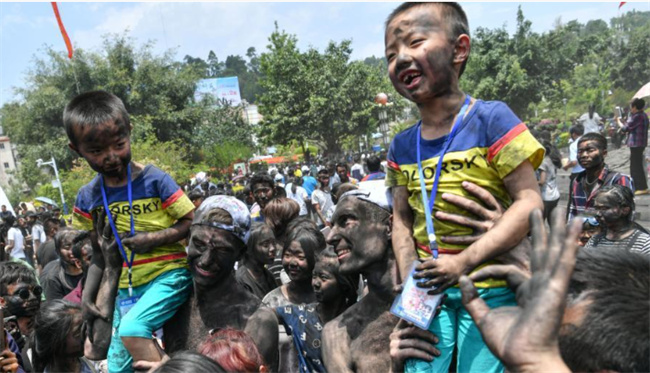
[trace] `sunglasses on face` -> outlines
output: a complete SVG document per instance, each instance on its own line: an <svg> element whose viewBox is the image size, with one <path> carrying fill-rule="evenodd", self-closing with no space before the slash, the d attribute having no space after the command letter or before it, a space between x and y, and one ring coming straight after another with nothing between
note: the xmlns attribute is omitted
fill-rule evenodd
<svg viewBox="0 0 650 373"><path fill-rule="evenodd" d="M41 286L35 286L31 291L27 288L22 288L13 294L12 296L17 296L24 300L28 300L30 297L30 293L33 293L36 298L40 298L43 292L43 290Z"/></svg>

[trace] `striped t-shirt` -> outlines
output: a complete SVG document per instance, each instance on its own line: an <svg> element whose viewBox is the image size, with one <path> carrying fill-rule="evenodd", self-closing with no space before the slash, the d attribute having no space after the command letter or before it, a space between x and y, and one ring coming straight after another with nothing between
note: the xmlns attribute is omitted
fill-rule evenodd
<svg viewBox="0 0 650 373"><path fill-rule="evenodd" d="M432 215L437 211L470 216L468 212L442 199L443 192L463 196L481 203L461 186L463 181L469 181L487 190L506 208L512 204L512 200L503 182L504 178L525 161L529 161L535 170L539 167L544 157L544 149L531 134L524 123L503 102L477 100L464 118L444 157L439 184ZM408 202L413 212L414 218L413 231L419 257L430 257L424 207L422 201L421 188L419 179L416 148L418 126L415 125L398 134L392 141L387 158L388 167L385 182L387 187L406 186L409 192ZM427 193L431 190L440 153L448 136L432 140L420 139L423 172ZM440 241L440 236L472 235L471 228L448 222L433 219L440 254L455 254L465 249L467 245L451 245Z"/></svg>
<svg viewBox="0 0 650 373"><path fill-rule="evenodd" d="M153 232L163 230L173 225L177 220L194 210L194 205L170 176L155 166L147 165L144 169L132 182L133 202L132 200L135 232ZM134 287L148 283L163 273L177 268L188 268L185 249L180 243L173 243L155 248L148 253L135 255L132 273L132 281ZM93 228L91 212L98 208L103 208L103 203L100 180L98 175L89 183L81 188L78 193L73 213L73 225L76 229L89 230ZM130 209L127 192L127 186L120 187L106 187L106 191L109 208L116 219L115 224L118 232L130 232ZM122 270L119 287L128 289L128 271ZM131 251L125 247L126 254L130 261Z"/></svg>
<svg viewBox="0 0 650 373"><path fill-rule="evenodd" d="M596 247L605 249L616 248L623 248L633 252L642 253L640 254L650 255L650 235L637 228L634 233L627 237L619 240L611 240L607 238L605 234L599 234L592 237L585 246L585 249L593 248Z"/></svg>

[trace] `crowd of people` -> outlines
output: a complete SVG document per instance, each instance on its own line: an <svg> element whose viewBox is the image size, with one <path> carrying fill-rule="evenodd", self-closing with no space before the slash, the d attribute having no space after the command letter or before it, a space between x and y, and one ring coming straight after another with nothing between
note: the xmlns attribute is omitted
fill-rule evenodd
<svg viewBox="0 0 650 373"><path fill-rule="evenodd" d="M181 187L163 170L131 160L129 115L121 99L106 91L86 92L74 98L62 112L70 149L86 160L97 176L78 191L70 228L54 211L26 211L17 218L2 205L4 257L0 264L0 303L5 334L0 343L0 370L15 372L276 372L374 372L631 371L650 371L650 233L635 220L635 185L643 191L646 173L621 174L606 167L608 138L579 124L571 128L570 158L565 164L547 133L532 133L504 103L476 99L460 91L459 81L471 49L466 15L457 3L406 3L393 10L386 23L386 54L390 77L397 92L418 105L421 121L394 137L388 153L280 166L219 182L203 172ZM391 306L411 281L430 295L442 296L427 329L398 317ZM620 126L630 133L649 126L642 99L631 102L634 116ZM568 191L558 188L557 169L573 170ZM568 208L558 205L561 194L568 195ZM632 143L642 146L639 131Z"/></svg>

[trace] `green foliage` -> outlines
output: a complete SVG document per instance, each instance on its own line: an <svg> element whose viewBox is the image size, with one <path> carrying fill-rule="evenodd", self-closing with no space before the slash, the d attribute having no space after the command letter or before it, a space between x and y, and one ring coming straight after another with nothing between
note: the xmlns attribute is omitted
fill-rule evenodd
<svg viewBox="0 0 650 373"><path fill-rule="evenodd" d="M210 166L215 167L218 174L226 170L232 163L242 160L247 160L253 156L253 152L251 148L236 142L225 142L218 145L214 145L207 157L207 164Z"/></svg>
<svg viewBox="0 0 650 373"><path fill-rule="evenodd" d="M265 92L259 97L260 111L264 118L259 130L259 137L267 144L285 144L293 140L301 144L307 141L315 143L326 153L339 153L344 143L354 144L358 137L376 131L378 125L377 116L379 110L373 101L376 94L381 92L394 93L385 73L380 66L375 66L358 61L350 61L351 41L345 40L339 43L331 42L322 53L312 47L303 53L297 49L297 37L278 30L277 26L269 39L268 52L262 54L260 61L260 69L262 76L260 83ZM393 117L404 106L396 99L395 104L389 108Z"/></svg>

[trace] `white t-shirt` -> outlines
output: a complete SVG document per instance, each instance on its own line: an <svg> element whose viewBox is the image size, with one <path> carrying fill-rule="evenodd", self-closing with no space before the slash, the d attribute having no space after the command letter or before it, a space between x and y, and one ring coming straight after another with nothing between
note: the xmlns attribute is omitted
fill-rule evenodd
<svg viewBox="0 0 650 373"><path fill-rule="evenodd" d="M24 259L26 256L24 250L24 238L22 233L19 228L12 227L8 230L7 239L14 241L14 246L10 254L11 257Z"/></svg>
<svg viewBox="0 0 650 373"><path fill-rule="evenodd" d="M586 113L582 115L579 119L579 120L582 124L584 127L584 134L592 132L596 132L596 133L600 132L599 129L599 125L601 118L598 114L594 112L593 117L589 119L589 113Z"/></svg>
<svg viewBox="0 0 650 373"><path fill-rule="evenodd" d="M578 143L580 139L580 137L575 140L569 145L569 161L575 161L577 162L577 151ZM585 169L578 163L576 163L576 164L571 171L572 174L578 173L583 171Z"/></svg>
<svg viewBox="0 0 650 373"><path fill-rule="evenodd" d="M299 204L300 208L299 216L303 216L308 214L307 206L305 201L308 197L308 193L303 187L299 186L296 187L296 194L292 193L292 184L294 183L289 183L285 188L286 194L287 192L287 197L292 199Z"/></svg>
<svg viewBox="0 0 650 373"><path fill-rule="evenodd" d="M312 194L312 204L318 204L322 215L327 219L329 218L325 215L333 205L333 200L332 202L331 194L323 191L317 188ZM320 222L320 219L317 215L317 223L325 224L324 222Z"/></svg>
<svg viewBox="0 0 650 373"><path fill-rule="evenodd" d="M557 186L556 181L556 168L549 157L545 157L539 169L546 173L546 177L545 182L541 187L541 193L543 201L554 201L560 198L560 193Z"/></svg>

